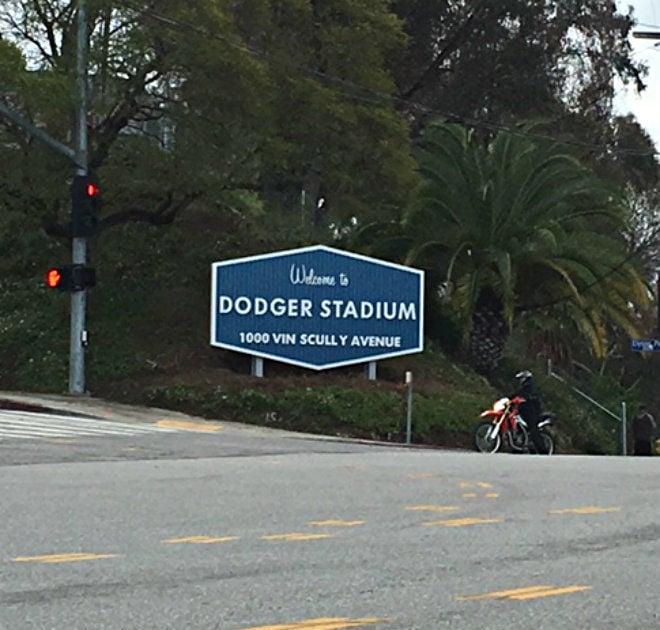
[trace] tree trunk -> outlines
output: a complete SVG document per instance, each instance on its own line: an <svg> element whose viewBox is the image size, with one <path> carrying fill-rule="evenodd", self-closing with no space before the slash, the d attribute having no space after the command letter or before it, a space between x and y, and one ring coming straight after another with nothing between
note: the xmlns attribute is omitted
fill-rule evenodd
<svg viewBox="0 0 660 630"><path fill-rule="evenodd" d="M468 349L470 363L477 372L486 375L491 374L497 367L503 355L505 345L509 335L509 330L504 317L501 301L497 295L491 290L484 290L479 295L472 318Z"/></svg>

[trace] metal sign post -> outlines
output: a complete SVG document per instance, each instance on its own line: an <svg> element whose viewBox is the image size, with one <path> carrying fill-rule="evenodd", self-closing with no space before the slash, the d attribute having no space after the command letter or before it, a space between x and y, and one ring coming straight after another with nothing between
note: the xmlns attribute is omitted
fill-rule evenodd
<svg viewBox="0 0 660 630"><path fill-rule="evenodd" d="M621 423L621 441L622 455L625 456L627 455L627 415L626 402L624 401L622 402Z"/></svg>
<svg viewBox="0 0 660 630"><path fill-rule="evenodd" d="M262 378L264 374L264 360L260 357L252 357L251 362L251 375L258 378Z"/></svg>
<svg viewBox="0 0 660 630"><path fill-rule="evenodd" d="M407 371L405 374L405 382L407 386L407 408L406 431L406 444L411 445L412 429L412 417L413 395L413 380L411 371Z"/></svg>

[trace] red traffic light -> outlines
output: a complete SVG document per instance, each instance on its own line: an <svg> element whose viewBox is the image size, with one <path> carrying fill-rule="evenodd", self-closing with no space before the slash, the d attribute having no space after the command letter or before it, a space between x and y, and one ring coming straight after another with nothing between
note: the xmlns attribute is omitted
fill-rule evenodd
<svg viewBox="0 0 660 630"><path fill-rule="evenodd" d="M46 283L47 287L52 288L58 288L62 281L62 275L59 269L53 268L48 271L46 275Z"/></svg>
<svg viewBox="0 0 660 630"><path fill-rule="evenodd" d="M100 185L98 178L91 174L86 175L78 175L74 176L71 187L72 202L71 229L71 235L74 237L81 237L85 238L94 235L98 227L99 217L102 200Z"/></svg>

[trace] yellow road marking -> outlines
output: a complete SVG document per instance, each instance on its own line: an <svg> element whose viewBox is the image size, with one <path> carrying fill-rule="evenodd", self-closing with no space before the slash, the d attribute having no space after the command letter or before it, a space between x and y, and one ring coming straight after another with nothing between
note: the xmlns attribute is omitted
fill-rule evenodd
<svg viewBox="0 0 660 630"><path fill-rule="evenodd" d="M172 428L200 432L216 432L220 431L222 427L218 425L212 425L208 424L164 419L155 423L157 427Z"/></svg>
<svg viewBox="0 0 660 630"><path fill-rule="evenodd" d="M289 533L287 534L283 534L267 535L259 537L264 540L277 540L300 541L321 539L330 538L334 535L326 534L317 534L295 533Z"/></svg>
<svg viewBox="0 0 660 630"><path fill-rule="evenodd" d="M457 506L451 506L429 505L419 505L417 506L406 506L404 510L415 511L419 511L442 512L455 511L461 509Z"/></svg>
<svg viewBox="0 0 660 630"><path fill-rule="evenodd" d="M178 544L182 543L203 544L217 543L234 541L240 538L236 536L208 537L210 536L190 536L192 537L174 538L161 541L164 544Z"/></svg>
<svg viewBox="0 0 660 630"><path fill-rule="evenodd" d="M543 585L539 585L537 586L525 587L514 589L490 592L476 595L462 596L458 596L456 599L463 601L474 601L486 599L508 598L512 596L538 592L553 588L554 587Z"/></svg>
<svg viewBox="0 0 660 630"><path fill-rule="evenodd" d="M408 477L412 479L417 479L432 478L437 477L440 475L433 473L408 473Z"/></svg>
<svg viewBox="0 0 660 630"><path fill-rule="evenodd" d="M592 506L584 506L586 507L571 508L550 510L549 513L552 514L566 514L570 513L579 514L592 514L605 513L620 512L622 508L618 507L601 508Z"/></svg>
<svg viewBox="0 0 660 630"><path fill-rule="evenodd" d="M312 526L323 526L346 527L352 527L361 525L366 524L364 520L347 521L341 520L327 520L323 521L310 521L308 524Z"/></svg>
<svg viewBox="0 0 660 630"><path fill-rule="evenodd" d="M74 440L70 440L61 438L49 438L51 439L45 438L47 439L42 440L49 443L58 444L72 444Z"/></svg>
<svg viewBox="0 0 660 630"><path fill-rule="evenodd" d="M593 587L587 586L569 586L571 587L556 588L538 593L532 593L517 595L509 598L515 600L526 600L573 593L586 591L591 589Z"/></svg>
<svg viewBox="0 0 660 630"><path fill-rule="evenodd" d="M355 628L387 622L387 619L375 618L351 619L347 618L319 618L298 622L272 625L248 628L242 630L339 630L347 628Z"/></svg>
<svg viewBox="0 0 660 630"><path fill-rule="evenodd" d="M474 601L488 599L507 599L520 601L585 591L593 588L589 586L580 586L558 587L542 585L528 587L499 591L467 596L459 596L455 599L463 601Z"/></svg>
<svg viewBox="0 0 660 630"><path fill-rule="evenodd" d="M477 498L479 494L472 492L468 493L466 493L462 494L463 498ZM499 497L499 493L491 492L490 493L486 493L484 496L487 498L495 498Z"/></svg>
<svg viewBox="0 0 660 630"><path fill-rule="evenodd" d="M459 485L460 488L469 488L473 487L473 484L469 482L460 482Z"/></svg>
<svg viewBox="0 0 660 630"><path fill-rule="evenodd" d="M492 486L490 483L484 482L478 482L476 485L482 488L492 488Z"/></svg>
<svg viewBox="0 0 660 630"><path fill-rule="evenodd" d="M82 553L71 553L67 554L58 554L35 556L23 556L17 557L12 560L14 562L26 562L49 563L62 563L104 559L116 557L119 555L117 554L104 554Z"/></svg>
<svg viewBox="0 0 660 630"><path fill-rule="evenodd" d="M434 526L457 527L484 524L499 523L504 522L504 519L499 518L493 519L467 518L457 519L431 521L423 522L421 526Z"/></svg>

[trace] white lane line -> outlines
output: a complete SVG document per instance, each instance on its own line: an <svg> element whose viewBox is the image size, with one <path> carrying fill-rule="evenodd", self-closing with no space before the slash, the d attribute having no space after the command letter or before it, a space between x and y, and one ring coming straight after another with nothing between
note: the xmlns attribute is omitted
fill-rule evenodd
<svg viewBox="0 0 660 630"><path fill-rule="evenodd" d="M78 436L81 434L73 431L55 430L32 429L28 427L23 429L12 427L0 427L0 436L11 437L65 437Z"/></svg>
<svg viewBox="0 0 660 630"><path fill-rule="evenodd" d="M162 433L176 433L178 429L149 425L133 424L76 417L67 415L35 414L5 410L0 410L0 440L15 439L63 438L112 436L121 437L150 434L155 432Z"/></svg>
<svg viewBox="0 0 660 630"><path fill-rule="evenodd" d="M71 435L57 434L53 434L43 435L31 433L23 433L9 434L0 432L0 442L8 440L23 439L35 440L36 439L62 439L71 440L75 438L90 437L90 436Z"/></svg>
<svg viewBox="0 0 660 630"><path fill-rule="evenodd" d="M49 420L55 418L63 420L80 421L91 420L96 422L96 418L88 418L80 416L64 414L65 413L54 414L38 412L28 412L17 410L0 410L0 418L5 417L12 417L28 419L38 419Z"/></svg>
<svg viewBox="0 0 660 630"><path fill-rule="evenodd" d="M32 427L39 430L43 429L47 430L54 429L72 430L78 433L99 434L132 435L139 433L145 433L139 427L135 430L120 426L116 427L113 423L109 422L104 425L82 425L71 422L61 422L55 421L45 422L39 421L35 422L19 419L8 421L0 418L0 428L13 426L22 427Z"/></svg>
<svg viewBox="0 0 660 630"><path fill-rule="evenodd" d="M26 421L19 420L5 421L0 418L0 431L4 430L19 429L31 429L35 431L61 431L72 432L73 434L98 435L110 434L121 435L131 435L135 433L124 429L116 430L111 425L107 428L99 428L80 426L76 426L70 423L33 423Z"/></svg>
<svg viewBox="0 0 660 630"><path fill-rule="evenodd" d="M177 432L176 428L161 427L145 424L136 424L76 417L76 416L41 414L42 413L30 414L24 412L6 411L0 411L0 424L4 423L4 416L11 420L28 422L32 425L57 426L74 426L83 428L108 430L108 428L114 430L124 430L131 433L142 432Z"/></svg>

